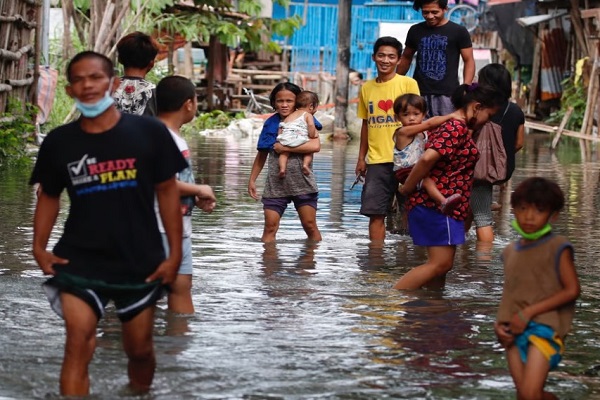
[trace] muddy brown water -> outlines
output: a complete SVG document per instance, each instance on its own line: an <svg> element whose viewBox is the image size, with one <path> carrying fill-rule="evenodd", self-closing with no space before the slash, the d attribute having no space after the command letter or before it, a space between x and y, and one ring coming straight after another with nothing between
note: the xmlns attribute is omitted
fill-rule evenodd
<svg viewBox="0 0 600 400"><path fill-rule="evenodd" d="M360 187L351 190L359 141L341 145L325 141L314 165L320 189L318 220L324 238L320 244L307 243L294 210L285 213L276 245L264 246L260 241L263 218L261 206L246 194L248 176L255 153L256 137L194 135L189 138L198 180L213 186L218 196L218 207L212 215L194 214L194 281L193 294L197 315L187 318L168 315L163 302L157 315L155 341L158 366L152 392L143 398L158 399L514 399L514 389L500 348L496 343L492 326L501 291L502 273L499 255L503 247L516 237L509 227L511 215L507 201L511 186L497 196L503 207L495 215L497 238L491 250L478 248L472 234L466 244L458 249L456 264L442 291L397 292L390 288L398 277L424 260L424 250L414 247L406 235L388 235L383 247L373 248L367 239L367 219L359 215ZM1 167L0 176L0 399L58 398L58 382L64 339L63 322L51 311L40 286L45 279L31 257L32 219L35 197L27 183L30 167ZM574 328L566 343L567 350L559 371L551 373L547 388L565 399L600 399L599 315L600 303L599 183L600 162L594 156L583 161L578 145L564 140L556 153L549 150L550 138L543 134L528 134L524 151L518 155L513 185L528 176L541 175L557 180L567 195L567 205L554 229L570 237L576 249L576 264L582 284L582 296L578 302ZM131 398L126 394L126 361L120 345L120 325L111 312L99 325L97 350L90 368L93 399ZM61 229L56 229L51 240L56 241Z"/></svg>

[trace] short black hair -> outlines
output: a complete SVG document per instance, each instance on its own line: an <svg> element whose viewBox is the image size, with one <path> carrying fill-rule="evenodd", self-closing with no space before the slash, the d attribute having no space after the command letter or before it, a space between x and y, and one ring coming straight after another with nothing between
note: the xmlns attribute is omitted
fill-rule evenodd
<svg viewBox="0 0 600 400"><path fill-rule="evenodd" d="M509 99L512 94L512 78L510 73L502 64L496 63L492 63L485 66L478 71L478 84L487 85L493 87L502 94L505 99Z"/></svg>
<svg viewBox="0 0 600 400"><path fill-rule="evenodd" d="M542 177L531 177L526 179L519 184L511 195L511 206L514 208L525 203L532 204L541 209L548 210L555 213L563 209L565 200L563 192L555 182Z"/></svg>
<svg viewBox="0 0 600 400"><path fill-rule="evenodd" d="M389 36L385 36L378 38L375 43L373 49L373 55L377 54L378 51L380 47L385 46L389 46L397 49L398 53L398 56L400 56L403 50L403 46L401 42L397 39L393 37Z"/></svg>
<svg viewBox="0 0 600 400"><path fill-rule="evenodd" d="M448 0L414 0L413 5L413 9L417 11L422 9L423 5L434 3L437 3L440 7L440 8L444 9L448 8Z"/></svg>
<svg viewBox="0 0 600 400"><path fill-rule="evenodd" d="M193 99L196 95L196 89L194 84L189 79L182 76L178 76L174 75L165 77L157 84L156 89L157 112L159 113L179 111L187 100Z"/></svg>
<svg viewBox="0 0 600 400"><path fill-rule="evenodd" d="M317 94L311 91L303 91L297 95L296 98L295 104L296 108L302 108L307 107L311 105L318 106L319 102L319 99Z"/></svg>
<svg viewBox="0 0 600 400"><path fill-rule="evenodd" d="M101 60L103 64L103 68L108 77L111 78L114 76L114 66L111 60L103 54L92 51L82 51L74 56L69 62L66 68L66 77L68 82L71 82L71 72L73 65L84 59L95 58Z"/></svg>
<svg viewBox="0 0 600 400"><path fill-rule="evenodd" d="M147 68L156 57L159 49L157 42L150 36L141 32L137 31L129 34L120 39L117 44L118 58L119 63L125 67L142 68Z"/></svg>
<svg viewBox="0 0 600 400"><path fill-rule="evenodd" d="M424 114L426 114L428 109L427 103L424 97L416 94L408 93L397 97L393 105L394 114L398 115L406 111L409 105L414 107L420 111Z"/></svg>

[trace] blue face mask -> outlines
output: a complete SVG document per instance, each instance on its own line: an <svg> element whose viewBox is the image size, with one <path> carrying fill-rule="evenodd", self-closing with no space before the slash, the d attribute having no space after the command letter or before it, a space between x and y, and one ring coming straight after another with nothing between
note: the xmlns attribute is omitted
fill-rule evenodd
<svg viewBox="0 0 600 400"><path fill-rule="evenodd" d="M95 103L84 103L75 98L75 103L76 107L81 113L84 117L89 118L94 118L98 116L107 110L114 103L114 99L112 97L110 93L110 89L113 83L113 78L111 78L109 84L109 88L105 93L104 97Z"/></svg>

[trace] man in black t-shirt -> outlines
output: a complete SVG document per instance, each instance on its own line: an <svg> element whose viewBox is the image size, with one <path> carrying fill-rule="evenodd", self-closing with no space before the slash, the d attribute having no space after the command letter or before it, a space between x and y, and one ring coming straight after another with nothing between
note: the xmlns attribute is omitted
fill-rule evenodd
<svg viewBox="0 0 600 400"><path fill-rule="evenodd" d="M475 73L475 63L470 35L466 28L447 19L445 14L448 8L448 0L415 0L413 6L416 11L420 9L425 21L411 26L408 32L404 49L397 70L398 74L405 75L408 71L416 53L416 67L413 78L418 82L421 95L426 98L428 105L428 117L439 115L447 115L455 110L450 99L453 93L459 85L458 72L460 57L464 63L462 83L471 84Z"/></svg>
<svg viewBox="0 0 600 400"><path fill-rule="evenodd" d="M29 183L41 185L34 219L33 256L45 275L53 275L43 284L53 309L65 320L67 338L60 380L60 393L65 396L84 396L89 394L88 366L95 350L96 328L108 302L112 300L122 324L123 347L129 359L128 369L130 386L137 391L148 391L156 368L152 341L155 304L175 277L181 260L182 223L175 174L187 166L165 126L157 120L119 113L111 95L120 82L113 75L113 64L107 57L87 50L75 56L67 67L68 91L82 115L78 120L51 131L42 143ZM70 209L61 237L50 253L46 248L60 208L60 195L66 188L70 201ZM165 257L153 207L155 194L160 205L161 215L171 249L169 257Z"/></svg>

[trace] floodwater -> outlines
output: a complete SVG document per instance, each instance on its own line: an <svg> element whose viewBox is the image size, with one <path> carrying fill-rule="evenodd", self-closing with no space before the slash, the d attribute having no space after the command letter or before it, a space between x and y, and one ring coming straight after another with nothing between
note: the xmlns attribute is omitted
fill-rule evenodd
<svg viewBox="0 0 600 400"><path fill-rule="evenodd" d="M502 271L499 255L503 247L516 237L510 229L509 187L497 196L503 208L495 214L497 238L492 249L478 249L471 233L468 242L458 249L455 266L442 291L400 292L390 289L397 278L426 258L423 249L415 248L407 235L389 234L382 248L371 247L367 238L367 218L359 215L360 186L350 192L359 141L341 145L325 141L314 165L320 189L318 220L324 238L320 244L307 243L295 212L290 210L284 215L276 244L265 246L260 242L263 216L261 206L246 194L247 180L254 156L255 137L197 135L190 138L198 180L213 186L218 196L218 207L212 215L194 214L194 279L193 296L197 312L193 317L170 316L161 302L156 322L155 343L158 365L152 391L145 399L513 399L515 394L501 349L496 343L492 326L501 291ZM0 399L58 398L58 381L64 341L63 322L51 311L40 286L44 279L30 254L35 196L27 181L30 168L2 167L0 177ZM583 285L573 330L566 343L567 350L559 371L551 373L547 387L564 399L600 399L600 322L597 317L600 304L598 218L600 160L580 152L578 142L563 141L557 152L551 152L547 135L529 134L524 151L519 155L513 184L531 175L542 175L557 180L566 193L567 205L555 229L571 238L576 250L576 265ZM92 399L132 398L126 391L126 359L120 346L120 324L111 312L99 325L97 350L90 368ZM58 228L50 240L54 242L60 233Z"/></svg>

